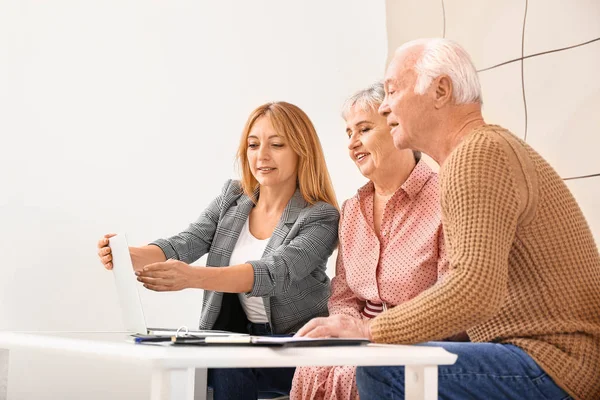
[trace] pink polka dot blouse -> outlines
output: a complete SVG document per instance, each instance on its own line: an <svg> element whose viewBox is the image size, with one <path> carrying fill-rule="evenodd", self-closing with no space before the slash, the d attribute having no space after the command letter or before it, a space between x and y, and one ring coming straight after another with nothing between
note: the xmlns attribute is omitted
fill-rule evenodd
<svg viewBox="0 0 600 400"><path fill-rule="evenodd" d="M393 195L387 203L383 214L379 237L375 234L373 219L374 185L371 181L358 190L357 194L342 204L339 233L340 243L336 266L336 275L332 281L332 293L329 303L329 314L345 314L358 318L371 318L384 309L408 301L431 286L447 272L449 266L444 245L438 185L438 177L424 161L420 161L404 183ZM290 399L358 399L355 382L355 366L339 367L303 367L296 370Z"/></svg>

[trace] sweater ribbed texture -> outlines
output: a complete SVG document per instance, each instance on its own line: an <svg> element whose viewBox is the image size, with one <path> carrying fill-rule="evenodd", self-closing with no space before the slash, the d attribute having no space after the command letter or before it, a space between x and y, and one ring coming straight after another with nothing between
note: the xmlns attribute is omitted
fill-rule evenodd
<svg viewBox="0 0 600 400"><path fill-rule="evenodd" d="M490 342L514 344L527 352L564 390L576 399L600 399L600 254L589 227L577 203L563 181L549 164L527 144L499 126L485 125L471 132L454 150L440 170L443 222L450 259L450 271L446 278L410 301L402 304L374 319L371 327L374 341L388 343L416 343L442 339L466 330L473 342Z"/></svg>

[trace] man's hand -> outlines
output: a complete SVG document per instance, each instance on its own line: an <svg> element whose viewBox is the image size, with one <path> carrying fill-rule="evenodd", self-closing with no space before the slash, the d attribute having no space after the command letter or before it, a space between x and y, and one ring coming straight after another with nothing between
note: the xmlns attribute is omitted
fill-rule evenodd
<svg viewBox="0 0 600 400"><path fill-rule="evenodd" d="M341 314L323 318L315 318L310 321L297 332L295 336L299 336L313 338L364 338L372 340L369 323L365 321L346 315Z"/></svg>
<svg viewBox="0 0 600 400"><path fill-rule="evenodd" d="M194 277L195 268L181 261L175 260L166 260L168 261L150 264L145 266L141 271L136 271L138 281L144 283L144 287L154 291L178 291L187 288L193 287L192 284Z"/></svg>

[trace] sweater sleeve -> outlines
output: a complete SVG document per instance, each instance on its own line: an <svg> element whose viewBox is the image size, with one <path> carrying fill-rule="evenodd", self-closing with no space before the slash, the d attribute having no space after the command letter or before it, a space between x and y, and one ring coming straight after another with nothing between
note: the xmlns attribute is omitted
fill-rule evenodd
<svg viewBox="0 0 600 400"><path fill-rule="evenodd" d="M373 320L371 328L375 342L392 343L416 343L446 338L485 321L496 314L500 309L507 296L508 264L509 253L514 240L519 210L517 190L507 156L497 142L483 134L474 134L458 146L446 161L441 176L442 211L445 237L450 257L450 269L440 281L411 300L380 315Z"/></svg>
<svg viewBox="0 0 600 400"><path fill-rule="evenodd" d="M447 248L446 241L442 226L441 225L438 234L438 280L443 279L445 275L449 272L450 264L449 256Z"/></svg>

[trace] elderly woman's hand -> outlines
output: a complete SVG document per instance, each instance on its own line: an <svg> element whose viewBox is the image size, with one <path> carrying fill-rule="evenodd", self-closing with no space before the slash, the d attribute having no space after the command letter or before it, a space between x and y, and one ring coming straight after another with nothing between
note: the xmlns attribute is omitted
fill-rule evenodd
<svg viewBox="0 0 600 400"><path fill-rule="evenodd" d="M346 315L341 314L328 317L320 318L315 318L310 321L297 332L295 336L299 336L313 338L365 338L371 340L371 336L369 322Z"/></svg>
<svg viewBox="0 0 600 400"><path fill-rule="evenodd" d="M98 250L97 252L101 262L107 270L112 270L113 266L112 261L112 256L111 249L109 245L109 239L117 234L112 233L110 234L106 234L103 238L98 241L97 246Z"/></svg>
<svg viewBox="0 0 600 400"><path fill-rule="evenodd" d="M192 287L191 283L194 281L194 272L195 268L181 261L175 260L166 260L168 261L155 263L147 265L141 270L136 272L138 281L142 282L146 288L155 291L176 291Z"/></svg>

